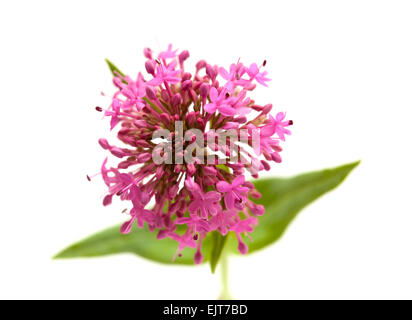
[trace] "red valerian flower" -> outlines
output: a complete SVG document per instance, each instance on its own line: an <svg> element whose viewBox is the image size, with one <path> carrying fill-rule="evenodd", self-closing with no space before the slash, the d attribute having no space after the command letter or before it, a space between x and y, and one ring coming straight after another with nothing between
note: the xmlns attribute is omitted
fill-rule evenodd
<svg viewBox="0 0 412 320"><path fill-rule="evenodd" d="M121 161L115 167L108 167L106 157L100 171L108 191L103 200L103 205L109 205L116 196L130 205L126 212L131 216L121 227L121 232L129 233L135 223L140 228L147 226L150 231L156 231L158 240L168 237L178 242L175 258L182 255L185 247L196 248L194 263L202 263L202 241L209 232L216 231L224 235L234 231L238 240L238 249L243 255L248 251L242 237L253 237L253 229L258 223L257 217L264 214L264 208L252 201L260 196L252 182L246 181L245 174L250 173L255 179L262 170L270 170L270 163L282 162L279 154L282 150L280 144L290 132L286 127L292 125L292 121L285 120L285 113L279 112L274 118L270 114L272 104L260 105L247 95L259 85L267 86L269 79L265 70L254 62L248 67L238 61L226 69L200 59L193 74L185 70L185 62L190 56L186 50L179 53L169 45L168 49L157 56L147 47L144 51L146 76L139 72L136 79L115 72L113 82L117 88L107 109L95 107L110 119L110 129L119 128L117 136L123 146L112 146L105 138L99 139L99 145ZM208 139L207 147L199 139ZM237 139L235 144L231 139L233 135ZM230 137L223 136L230 132Z"/></svg>

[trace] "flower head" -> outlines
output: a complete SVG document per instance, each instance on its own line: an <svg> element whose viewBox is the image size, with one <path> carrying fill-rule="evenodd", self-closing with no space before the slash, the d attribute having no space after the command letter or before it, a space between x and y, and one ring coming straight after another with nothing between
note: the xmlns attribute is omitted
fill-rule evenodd
<svg viewBox="0 0 412 320"><path fill-rule="evenodd" d="M168 237L178 242L175 258L183 253L185 247L196 248L195 263L202 262L202 240L213 230L225 235L230 231L236 234L239 244L238 248L241 253L247 253L247 246L243 240L244 236L253 237L253 229L258 223L257 216L264 214L264 207L253 202L259 193L245 177L249 173L256 178L260 171L270 169L270 162L280 162L280 143L290 131L286 128L293 123L285 119L285 114L281 112L274 117L269 115L272 105L259 106L248 94L259 84L267 87L267 72L253 62L248 68L239 61L226 69L200 59L193 74L184 70L184 64L190 55L186 50L179 53L170 46L156 57L150 49L144 49L146 76L139 72L136 78L116 74L113 81L117 89L104 115L110 118L110 129L119 128L117 136L122 146L111 145L106 139L99 139L99 145L121 161L115 167L107 167L107 157L101 168L101 175L109 190L103 201L103 205L110 205L115 196L131 205L127 212L131 217L121 226L121 232L129 233L135 224L140 228L147 226L152 231L156 231L158 240ZM98 111L104 110L97 106Z"/></svg>

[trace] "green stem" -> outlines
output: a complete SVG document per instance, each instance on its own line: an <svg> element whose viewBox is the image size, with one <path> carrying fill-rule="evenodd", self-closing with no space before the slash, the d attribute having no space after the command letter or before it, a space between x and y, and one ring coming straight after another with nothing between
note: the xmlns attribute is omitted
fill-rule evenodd
<svg viewBox="0 0 412 320"><path fill-rule="evenodd" d="M220 261L221 285L222 283L221 292L221 293L219 297L219 300L231 300L232 298L230 294L229 287L229 280L228 278L229 274L228 261L228 257L227 253L223 252Z"/></svg>

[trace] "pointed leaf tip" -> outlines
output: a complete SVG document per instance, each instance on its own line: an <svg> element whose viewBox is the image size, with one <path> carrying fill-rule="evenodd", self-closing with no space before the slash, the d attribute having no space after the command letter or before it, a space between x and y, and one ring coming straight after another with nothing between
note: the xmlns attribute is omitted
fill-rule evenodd
<svg viewBox="0 0 412 320"><path fill-rule="evenodd" d="M113 75L114 76L122 75L120 76L124 77L125 76L110 60L106 58L105 60L108 65L109 68Z"/></svg>
<svg viewBox="0 0 412 320"><path fill-rule="evenodd" d="M227 238L227 234L226 236L222 236L219 232L215 231L212 234L211 241L211 245L210 264L212 273L215 273L216 268L225 246Z"/></svg>

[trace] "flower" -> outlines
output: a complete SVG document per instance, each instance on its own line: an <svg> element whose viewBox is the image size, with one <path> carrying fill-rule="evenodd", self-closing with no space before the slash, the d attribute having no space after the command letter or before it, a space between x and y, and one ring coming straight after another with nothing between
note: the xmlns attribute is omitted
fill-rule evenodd
<svg viewBox="0 0 412 320"><path fill-rule="evenodd" d="M253 217L249 217L243 220L238 220L237 222L230 230L235 232L236 236L238 240L238 249L240 253L245 254L247 253L248 249L248 248L241 238L241 234L243 233L248 236L248 232L252 232L253 230L253 226L257 225L259 223L258 222L257 218Z"/></svg>
<svg viewBox="0 0 412 320"><path fill-rule="evenodd" d="M193 198L192 202L188 205L188 210L190 214L194 215L199 212L200 216L205 219L210 215L213 216L220 212L221 208L219 202L221 195L219 192L214 191L210 191L206 193L203 193L198 184L197 184L189 177L186 181L186 185L191 192Z"/></svg>
<svg viewBox="0 0 412 320"><path fill-rule="evenodd" d="M159 59L165 60L167 59L171 59L176 57L177 50L172 50L172 44L169 44L167 50L159 53L158 58Z"/></svg>
<svg viewBox="0 0 412 320"><path fill-rule="evenodd" d="M193 74L184 70L184 63L191 55L185 50L180 53L169 45L166 51L159 53L156 59L151 49L144 49L146 75L140 73L134 78L116 73L112 81L117 89L106 109L97 106L96 111L104 111L104 115L110 118L110 129L118 128L117 137L121 146L112 145L104 138L99 139L99 145L120 161L114 167L108 167L108 157L103 162L100 173L108 189L102 203L109 206L116 197L130 205L126 210L129 218L121 227L121 233L129 233L135 224L140 228L146 227L157 234L159 241L167 237L177 241L175 259L183 254L186 247L195 248L194 263L203 262L202 241L214 230L226 236L229 232L235 233L239 243L238 248L243 255L248 249L243 237L253 237L253 229L258 223L257 217L264 214L264 207L252 201L260 196L252 182L246 181L246 173L256 178L261 170L270 170L270 162L280 162L281 142L290 131L286 128L293 123L285 119L285 113L280 112L274 117L269 115L272 105L259 105L248 95L259 84L267 87L267 72L253 63L248 67L239 61L226 69L200 59ZM233 143L232 137L240 139ZM208 141L207 145L202 144L204 139Z"/></svg>
<svg viewBox="0 0 412 320"><path fill-rule="evenodd" d="M267 71L261 72L260 71L256 63L252 63L248 69L247 68L247 73L250 77L250 81L255 80L260 84L267 87L266 81L267 82L272 80L266 77L267 73Z"/></svg>
<svg viewBox="0 0 412 320"><path fill-rule="evenodd" d="M176 66L177 62L175 61L166 66L162 64L158 64L156 67L155 76L152 80L148 81L147 84L153 86L158 86L163 83L168 83L172 84L177 83L182 79L178 77L179 71L180 70L174 70Z"/></svg>
<svg viewBox="0 0 412 320"><path fill-rule="evenodd" d="M293 121L290 120L286 121L282 121L286 118L286 114L282 112L279 112L276 116L276 118L273 118L273 116L269 115L270 126L274 127L273 128L274 133L276 133L279 138L284 141L285 139L284 135L286 134L290 135L292 133L287 129L284 128L293 124Z"/></svg>
<svg viewBox="0 0 412 320"><path fill-rule="evenodd" d="M225 194L224 199L225 204L227 209L232 209L236 208L242 210L244 206L244 201L246 200L249 189L248 187L242 186L245 182L245 178L243 175L239 175L233 180L231 184L225 181L219 181L216 185L216 189L220 192Z"/></svg>
<svg viewBox="0 0 412 320"><path fill-rule="evenodd" d="M236 111L229 103L228 96L228 92L226 88L223 88L220 92L219 94L218 90L214 87L213 86L210 90L209 94L211 103L206 104L204 108L206 112L212 114L216 112L217 109L222 115L227 116L231 116L235 115Z"/></svg>
<svg viewBox="0 0 412 320"><path fill-rule="evenodd" d="M130 77L126 77L126 81L122 81L122 80L118 78L114 78L114 84L120 89L115 96L121 95L127 98L123 101L122 106L123 109L128 110L135 108L139 111L145 106L142 99L144 97L146 85L144 81L143 77L141 73L139 73L135 82ZM116 100L114 98L113 102Z"/></svg>

